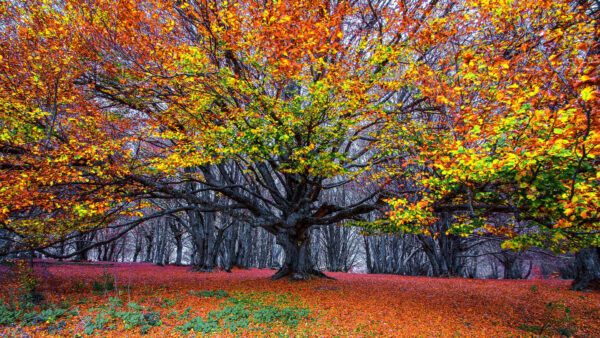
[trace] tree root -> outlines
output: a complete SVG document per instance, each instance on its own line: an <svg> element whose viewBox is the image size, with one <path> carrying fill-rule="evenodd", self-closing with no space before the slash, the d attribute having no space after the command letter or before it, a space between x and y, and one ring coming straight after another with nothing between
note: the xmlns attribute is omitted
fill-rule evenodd
<svg viewBox="0 0 600 338"><path fill-rule="evenodd" d="M311 269L307 272L292 271L288 268L280 268L274 275L269 278L272 280L277 280L281 279L285 277L292 281L311 280L317 278L324 278L332 280L337 280L333 277L328 276L321 271L316 269Z"/></svg>

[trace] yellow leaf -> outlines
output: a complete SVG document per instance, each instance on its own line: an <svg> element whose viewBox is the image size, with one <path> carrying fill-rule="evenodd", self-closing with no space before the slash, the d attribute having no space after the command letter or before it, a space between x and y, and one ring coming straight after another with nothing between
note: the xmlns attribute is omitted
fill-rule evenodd
<svg viewBox="0 0 600 338"><path fill-rule="evenodd" d="M581 92L581 96L584 101L589 101L593 96L595 92L595 90L591 87L587 87Z"/></svg>

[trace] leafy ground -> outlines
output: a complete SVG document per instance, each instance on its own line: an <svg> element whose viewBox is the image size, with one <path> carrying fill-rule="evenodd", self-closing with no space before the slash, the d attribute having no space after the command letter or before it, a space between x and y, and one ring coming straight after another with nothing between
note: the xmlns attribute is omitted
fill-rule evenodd
<svg viewBox="0 0 600 338"><path fill-rule="evenodd" d="M560 280L533 280L515 281L499 280L439 279L415 277L329 273L338 280L316 280L305 282L269 281L272 270L235 270L231 273L191 273L187 267L158 267L148 264L86 265L36 264L36 275L40 282L36 292L23 292L23 281L16 283L9 272L1 271L0 335L33 336L59 335L64 336L93 335L107 337L138 336L171 336L211 334L217 336L419 336L569 336L600 336L600 293L568 291L569 282Z"/></svg>

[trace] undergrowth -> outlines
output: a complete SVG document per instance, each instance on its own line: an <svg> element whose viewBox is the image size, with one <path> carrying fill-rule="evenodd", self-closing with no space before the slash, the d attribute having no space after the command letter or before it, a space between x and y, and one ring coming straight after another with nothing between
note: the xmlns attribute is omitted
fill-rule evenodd
<svg viewBox="0 0 600 338"><path fill-rule="evenodd" d="M215 297L219 299L226 299L221 308L211 311L206 317L193 317L185 324L175 329L185 334L192 332L205 334L218 333L224 330L235 333L240 329L255 330L267 333L266 325L259 324L283 325L294 329L302 320L309 319L310 313L309 308L291 304L290 295L265 292L261 293L247 293L237 292L231 296L222 290L212 291L191 292L191 294L203 297Z"/></svg>

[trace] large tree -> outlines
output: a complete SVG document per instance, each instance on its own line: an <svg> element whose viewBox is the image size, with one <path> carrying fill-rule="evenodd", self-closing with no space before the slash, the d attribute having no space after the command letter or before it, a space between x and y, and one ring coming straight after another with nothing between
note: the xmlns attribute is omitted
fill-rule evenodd
<svg viewBox="0 0 600 338"><path fill-rule="evenodd" d="M315 269L308 250L308 232L311 227L332 224L367 213L377 208L378 192L361 196L346 204L326 203L322 197L324 191L342 186L371 169L374 153L371 147L389 116L388 104L394 93L389 84L398 65L394 47L404 41L398 29L400 15L382 2L341 2L321 3L310 1L249 1L237 3L190 1L177 4L172 10L161 13L176 22L175 53L167 59L138 61L140 53L122 54L126 41L113 40L102 50L109 51L120 64L135 65L126 72L140 70L134 75L116 82L109 78L96 78L95 84L101 97L148 116L147 130L152 130L151 136L142 140L149 156L131 179L151 189L148 197L175 198L202 209L227 213L275 235L285 254L283 266L273 279L288 276L299 279L322 274ZM212 194L226 198L226 203L217 203ZM160 71L151 67L160 63Z"/></svg>
<svg viewBox="0 0 600 338"><path fill-rule="evenodd" d="M388 1L234 1L77 1L44 1L27 6L16 2L3 4L3 10L19 21L13 26L16 32L28 31L48 55L32 61L33 65L52 64L51 57L60 57L62 50L47 51L49 41L56 41L63 49L75 51L78 62L67 61L66 96L74 106L71 110L74 120L90 122L81 130L102 131L108 140L100 156L85 156L83 172L96 174L83 195L101 201L114 194L114 202L94 215L146 199L179 200L179 208L157 212L222 212L273 233L285 252L285 263L274 279L289 275L296 279L318 274L307 250L307 231L314 226L334 224L378 209L379 192L377 180L367 183L374 186L369 194L356 195L352 202L328 203L321 196L329 189L338 189L377 167L386 157L374 157L379 151L373 148L385 124L393 117L399 104L410 105L411 93L398 79L406 61L414 57L406 45L429 16L438 15L451 5L416 1L393 4ZM31 186L30 191L51 190L48 198L31 203L36 207L59 195L53 178L34 186L27 167L11 167L6 183L15 179ZM58 143L89 149L86 154L97 148L100 137L84 141L78 129L60 129L74 141ZM19 194L3 196L5 223L21 214L9 201ZM77 204L77 210L70 210L64 215L87 215L98 202ZM18 33L14 41L4 40L13 52L30 41ZM76 180L67 186L68 193L86 185ZM6 63L7 72L22 71L17 63ZM63 161L71 169L81 151ZM31 168L44 171L47 166L38 160ZM49 224L41 220L37 227L44 234ZM68 125L69 115L62 115L61 123ZM99 117L83 118L91 110ZM20 103L28 101L25 95L16 99ZM97 196L99 189L113 189ZM48 138L61 140L51 131ZM42 149L42 158L50 150Z"/></svg>

